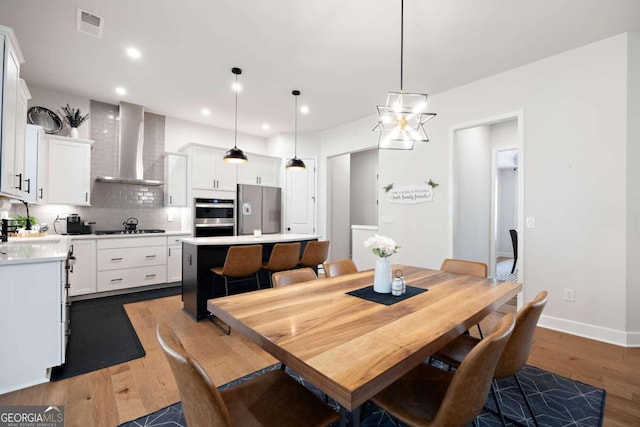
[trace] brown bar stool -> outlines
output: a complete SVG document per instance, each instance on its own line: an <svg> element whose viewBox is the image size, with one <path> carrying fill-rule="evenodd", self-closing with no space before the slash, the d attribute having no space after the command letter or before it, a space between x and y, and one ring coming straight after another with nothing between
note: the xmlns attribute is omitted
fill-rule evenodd
<svg viewBox="0 0 640 427"><path fill-rule="evenodd" d="M270 282L273 273L275 272L293 269L298 263L300 256L300 242L296 242L294 243L279 243L274 245L270 256L268 262L262 265L263 270L268 270Z"/></svg>
<svg viewBox="0 0 640 427"><path fill-rule="evenodd" d="M330 241L311 241L306 244L303 254L298 263L298 265L312 268L316 272L319 264L323 264L326 260L328 256L329 247Z"/></svg>
<svg viewBox="0 0 640 427"><path fill-rule="evenodd" d="M259 291L260 285L258 274L262 266L262 245L235 246L230 247L226 256L224 266L211 268L211 271L215 274L223 277L225 282L225 294L229 295L228 283L246 280L250 276L254 275ZM230 277L237 280L229 280Z"/></svg>

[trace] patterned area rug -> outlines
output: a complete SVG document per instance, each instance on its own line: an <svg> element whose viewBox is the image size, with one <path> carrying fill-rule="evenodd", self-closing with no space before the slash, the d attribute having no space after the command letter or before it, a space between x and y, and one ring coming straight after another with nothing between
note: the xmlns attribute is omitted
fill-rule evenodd
<svg viewBox="0 0 640 427"><path fill-rule="evenodd" d="M556 375L531 366L525 366L520 372L519 377L527 395L536 413L538 425L550 427L573 426L601 426L606 392L601 389ZM530 415L513 379L507 379L498 381L498 395L509 426L533 426L534 422ZM180 401L179 402L143 417L123 424L120 427L137 427L186 426ZM361 426L366 427L389 427L404 426L395 422L386 412L369 402L362 409ZM489 397L482 413L477 419L480 426L487 427L501 427L501 421L496 413L494 401ZM279 365L274 365L218 387L222 390L233 386L270 370L277 369ZM287 368L287 372L308 388L321 397L321 392L296 374ZM340 406L330 398L328 403L338 411ZM347 425L351 424L351 418L347 416Z"/></svg>

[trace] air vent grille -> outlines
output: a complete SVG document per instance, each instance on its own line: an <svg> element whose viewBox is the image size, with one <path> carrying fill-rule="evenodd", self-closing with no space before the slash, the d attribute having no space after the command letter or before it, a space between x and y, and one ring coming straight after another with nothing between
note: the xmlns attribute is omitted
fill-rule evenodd
<svg viewBox="0 0 640 427"><path fill-rule="evenodd" d="M93 36L101 38L103 33L104 21L100 16L94 14L84 10L77 8L77 30L84 33L89 34Z"/></svg>

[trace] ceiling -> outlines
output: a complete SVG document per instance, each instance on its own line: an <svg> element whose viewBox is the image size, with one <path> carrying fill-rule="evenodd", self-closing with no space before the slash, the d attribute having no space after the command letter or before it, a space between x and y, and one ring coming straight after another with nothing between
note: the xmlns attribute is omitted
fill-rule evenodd
<svg viewBox="0 0 640 427"><path fill-rule="evenodd" d="M290 0L107 0L1 0L0 5L0 24L14 28L26 60L21 71L27 83L116 104L121 100L143 105L148 111L233 130L234 95L230 88L234 78L231 67L242 67L238 123L239 131L265 137L294 130L294 100L290 90L302 90L298 103L309 105L310 113L298 118L300 131L327 129L375 113L375 106L385 102L387 91L400 89L400 0L332 0L312 1ZM433 94L626 31L640 30L640 0L405 0L404 90ZM77 6L104 19L104 33L101 39L75 31ZM143 54L137 62L127 57L124 49L135 45ZM115 86L124 86L129 93L121 97L114 93ZM208 118L199 113L205 107L212 111ZM271 126L267 132L261 128L264 122Z"/></svg>

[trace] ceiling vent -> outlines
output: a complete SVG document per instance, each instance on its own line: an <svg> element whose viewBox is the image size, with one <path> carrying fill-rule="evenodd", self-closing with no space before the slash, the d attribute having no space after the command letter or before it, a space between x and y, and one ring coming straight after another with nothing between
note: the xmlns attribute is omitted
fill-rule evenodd
<svg viewBox="0 0 640 427"><path fill-rule="evenodd" d="M103 18L84 10L77 8L77 30L84 33L89 34L96 37L102 38L104 23Z"/></svg>

